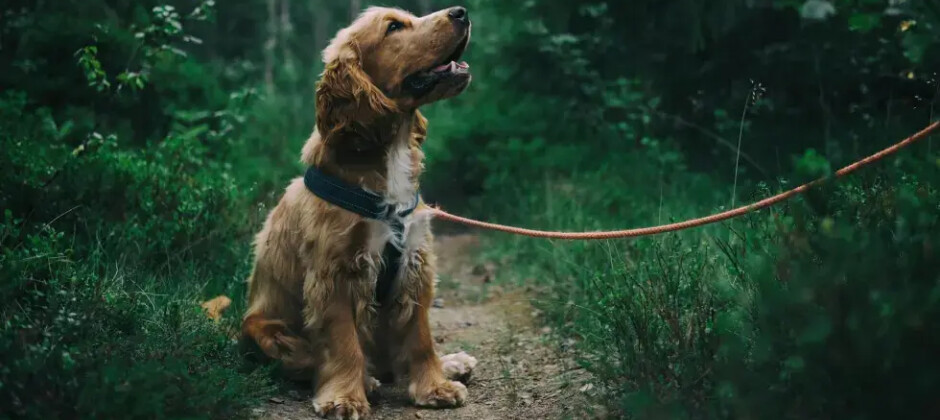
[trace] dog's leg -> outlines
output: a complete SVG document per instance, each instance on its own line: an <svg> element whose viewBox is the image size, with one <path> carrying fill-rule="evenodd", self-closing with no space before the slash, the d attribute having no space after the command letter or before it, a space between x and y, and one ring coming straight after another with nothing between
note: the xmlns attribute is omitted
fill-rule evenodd
<svg viewBox="0 0 940 420"><path fill-rule="evenodd" d="M427 248L418 251L406 270L402 293L392 311L392 340L397 342L392 351L397 351L396 357L406 367L410 380L409 393L415 405L427 407L453 407L462 405L467 397L467 389L463 384L447 379L442 369L442 364L435 351L428 315L434 291L434 282L433 256Z"/></svg>
<svg viewBox="0 0 940 420"><path fill-rule="evenodd" d="M374 345L369 354L369 358L372 376L381 383L386 384L394 383L396 379L396 373L394 359L390 357L391 351L398 343L391 339L396 336L387 326L382 328L376 328L373 335ZM378 318L383 320L388 318L387 312L383 310Z"/></svg>
<svg viewBox="0 0 940 420"><path fill-rule="evenodd" d="M316 365L315 354L310 342L298 334L302 325L301 312L301 299L291 295L287 288L275 280L277 276L272 272L269 260L274 257L270 254L265 254L256 265L250 280L250 291L249 306L243 318L241 339L249 355L263 355L282 362L282 371L290 378L307 380L311 379Z"/></svg>
<svg viewBox="0 0 940 420"><path fill-rule="evenodd" d="M244 320L242 326L242 337L243 345L246 340L254 343L261 350L263 354L273 359L280 360L282 364L282 370L286 377L299 380L308 380L312 377L313 367L315 363L314 352L307 340L297 335L289 328L285 322L266 318L264 314L255 313L247 316Z"/></svg>
<svg viewBox="0 0 940 420"><path fill-rule="evenodd" d="M416 310L412 319L404 332L405 339L402 349L408 358L410 383L409 388L409 394L416 405L431 407L453 407L462 405L467 397L467 388L459 382L447 380L444 375L439 358L435 352L431 335L426 306Z"/></svg>
<svg viewBox="0 0 940 420"><path fill-rule="evenodd" d="M315 331L311 331L313 338L324 346L323 361L319 367L317 378L316 393L313 403L315 411L321 416L332 419L356 419L367 416L370 410L366 395L366 361L360 343L355 315L355 308L344 286L336 289L328 300L325 308L317 308L316 312L321 315Z"/></svg>

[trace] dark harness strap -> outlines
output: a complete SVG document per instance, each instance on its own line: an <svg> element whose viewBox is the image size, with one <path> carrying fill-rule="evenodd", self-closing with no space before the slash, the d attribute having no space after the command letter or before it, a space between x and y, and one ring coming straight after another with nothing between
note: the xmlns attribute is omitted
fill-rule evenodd
<svg viewBox="0 0 940 420"><path fill-rule="evenodd" d="M375 291L375 302L381 305L390 295L395 288L400 269L405 245L404 230L404 221L417 207L420 195L416 193L413 207L396 212L395 206L389 205L383 196L365 190L357 186L350 185L344 181L324 173L314 167L308 167L304 177L304 183L311 192L323 200L346 210L367 218L384 222L390 227L392 234L391 238L383 250L381 270L378 276Z"/></svg>

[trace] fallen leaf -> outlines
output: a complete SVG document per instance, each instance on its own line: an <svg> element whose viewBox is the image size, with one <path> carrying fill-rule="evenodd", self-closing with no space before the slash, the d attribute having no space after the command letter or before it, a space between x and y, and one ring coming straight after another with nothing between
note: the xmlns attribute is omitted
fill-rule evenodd
<svg viewBox="0 0 940 420"><path fill-rule="evenodd" d="M221 295L202 303L201 306L206 312L207 316L211 319L217 321L221 320L222 314L231 304L231 299L223 295Z"/></svg>

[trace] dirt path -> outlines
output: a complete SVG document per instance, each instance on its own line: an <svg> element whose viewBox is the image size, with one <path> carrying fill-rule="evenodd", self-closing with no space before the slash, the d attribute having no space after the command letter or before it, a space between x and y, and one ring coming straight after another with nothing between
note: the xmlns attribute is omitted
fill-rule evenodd
<svg viewBox="0 0 940 420"><path fill-rule="evenodd" d="M449 410L419 409L410 405L405 384L383 385L372 402L373 419L547 419L588 417L577 409L584 406L584 398L580 390L587 381L585 373L577 368L571 360L554 351L544 331L533 323L534 310L520 291L508 291L499 286L494 286L491 280L497 273L492 266L475 265L473 259L480 241L475 235L449 235L438 238L436 243L441 281L438 288L436 307L431 310L432 327L440 355L464 351L477 358L479 362L468 384L469 396L465 407ZM262 419L317 419L310 404L311 394L308 390L293 390L280 397L271 399L264 407L255 410L255 414Z"/></svg>

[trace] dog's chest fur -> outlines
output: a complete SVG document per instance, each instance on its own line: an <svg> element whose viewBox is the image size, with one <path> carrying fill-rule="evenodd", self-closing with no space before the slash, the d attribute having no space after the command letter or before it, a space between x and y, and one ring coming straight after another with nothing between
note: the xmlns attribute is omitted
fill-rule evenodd
<svg viewBox="0 0 940 420"><path fill-rule="evenodd" d="M388 204L396 207L396 212L414 207L417 196L415 177L416 165L420 165L420 159L416 157L414 153L421 153L411 148L411 124L403 124L398 130L385 156L386 175L385 196ZM401 267L407 266L416 251L425 245L429 227L429 217L418 212L413 212L404 219L404 229L402 237L403 249ZM392 239L393 232L387 223L375 220L369 220L370 234L367 246L368 253L374 257L380 258L388 241Z"/></svg>

